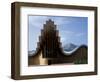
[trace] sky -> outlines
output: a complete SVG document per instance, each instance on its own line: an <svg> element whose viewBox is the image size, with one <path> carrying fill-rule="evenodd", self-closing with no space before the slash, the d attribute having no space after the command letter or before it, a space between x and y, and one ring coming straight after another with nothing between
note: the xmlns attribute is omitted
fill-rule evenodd
<svg viewBox="0 0 100 82"><path fill-rule="evenodd" d="M84 44L87 45L88 43L88 19L87 17L78 17L62 16L41 16L29 15L28 18L28 51L35 50L36 50L37 46L37 42L39 42L39 37L41 34L41 29L43 29L43 24L45 24L47 20L52 19L50 20L54 21L54 24L57 25L57 30L59 30L60 42L62 43L62 47L63 46L69 43L72 43L76 45L80 45Z"/></svg>

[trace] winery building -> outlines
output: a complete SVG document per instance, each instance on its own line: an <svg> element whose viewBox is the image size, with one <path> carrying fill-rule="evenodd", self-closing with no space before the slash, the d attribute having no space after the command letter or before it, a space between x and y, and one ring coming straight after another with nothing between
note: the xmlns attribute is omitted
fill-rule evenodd
<svg viewBox="0 0 100 82"><path fill-rule="evenodd" d="M41 35L39 37L39 42L37 43L37 47L35 53L31 56L28 57L28 64L31 65L46 65L61 64L74 63L74 61L79 60L81 60L86 59L86 63L87 61L87 53L88 49L87 51L87 46L83 45L79 47L71 53L64 52L63 47L62 49L62 45L60 41L59 30L58 32L57 27L51 19L50 18L47 22L46 20L46 24L43 25L43 29L41 31Z"/></svg>

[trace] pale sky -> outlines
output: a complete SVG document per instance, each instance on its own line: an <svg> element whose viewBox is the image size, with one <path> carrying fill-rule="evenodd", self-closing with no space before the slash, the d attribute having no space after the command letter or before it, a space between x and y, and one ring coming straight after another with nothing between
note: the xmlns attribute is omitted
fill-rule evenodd
<svg viewBox="0 0 100 82"><path fill-rule="evenodd" d="M29 38L28 43L28 47L29 47L28 51L35 50L36 50L37 44L38 40L39 42L39 37L41 33L41 29L43 29L43 24L45 24L48 19L51 19L57 26L57 30L59 30L60 42L61 40L62 46L68 43L72 43L77 45L81 45L83 44L87 45L88 43L87 39L88 37L87 38L88 34L88 23L87 25L88 21L88 18L86 17L77 17L61 16L38 16L30 15L32 16L28 16L29 29L28 38Z"/></svg>

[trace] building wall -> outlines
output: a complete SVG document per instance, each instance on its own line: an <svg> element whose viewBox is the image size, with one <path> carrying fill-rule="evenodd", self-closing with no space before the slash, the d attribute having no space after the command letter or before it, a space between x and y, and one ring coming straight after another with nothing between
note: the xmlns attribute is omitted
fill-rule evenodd
<svg viewBox="0 0 100 82"><path fill-rule="evenodd" d="M61 64L66 63L67 64L68 63L72 63L79 60L84 60L85 58L87 64L88 62L87 63L88 59L87 57L88 57L87 53L88 54L87 50L88 51L86 47L82 47L80 48L73 53L71 53L73 54L68 56L64 54L61 54L61 57L57 58L53 58L47 59L49 58L43 58L43 55L41 50L40 53L34 56L30 57L29 58L29 63L28 61L29 65L50 65L55 64L59 64L63 63ZM84 63L83 62L83 64L84 64Z"/></svg>
<svg viewBox="0 0 100 82"><path fill-rule="evenodd" d="M39 65L39 59L38 55L36 56L29 57L28 61L28 65Z"/></svg>
<svg viewBox="0 0 100 82"><path fill-rule="evenodd" d="M29 57L28 61L28 65L48 65L48 60L47 59L42 57L42 52L41 52L37 55Z"/></svg>
<svg viewBox="0 0 100 82"><path fill-rule="evenodd" d="M39 57L39 64L42 65L48 65L48 59L47 58L43 58L42 55L43 57L42 52L40 52Z"/></svg>

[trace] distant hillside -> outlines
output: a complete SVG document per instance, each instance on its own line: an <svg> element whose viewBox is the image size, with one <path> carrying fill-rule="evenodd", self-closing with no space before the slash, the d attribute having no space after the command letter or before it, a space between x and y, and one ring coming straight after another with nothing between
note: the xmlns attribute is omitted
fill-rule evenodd
<svg viewBox="0 0 100 82"><path fill-rule="evenodd" d="M67 43L69 44L64 45L63 50L68 52L73 50L77 47L79 46L76 45L71 43Z"/></svg>
<svg viewBox="0 0 100 82"><path fill-rule="evenodd" d="M35 50L31 50L33 51L28 51L28 56L33 56L33 55L35 52Z"/></svg>

